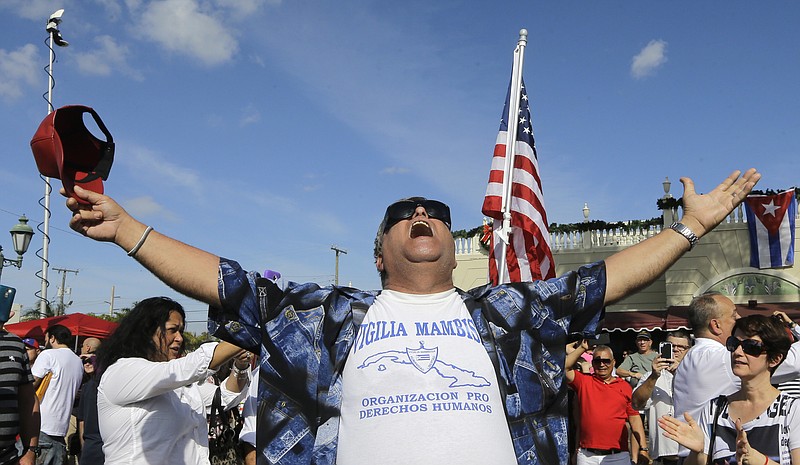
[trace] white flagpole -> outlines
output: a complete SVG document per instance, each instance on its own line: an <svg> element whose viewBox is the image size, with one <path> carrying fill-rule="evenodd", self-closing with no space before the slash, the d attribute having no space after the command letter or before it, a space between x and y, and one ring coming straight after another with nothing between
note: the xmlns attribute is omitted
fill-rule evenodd
<svg viewBox="0 0 800 465"><path fill-rule="evenodd" d="M502 242L500 259L498 261L498 283L509 282L508 271L506 261L506 250L510 242L511 222L511 204L514 162L516 150L516 143L519 112L519 104L521 88L524 53L527 42L527 29L521 29L517 46L514 53L508 113L506 117L507 127L506 149L503 182L503 193L501 210L503 214L503 223L499 234Z"/></svg>

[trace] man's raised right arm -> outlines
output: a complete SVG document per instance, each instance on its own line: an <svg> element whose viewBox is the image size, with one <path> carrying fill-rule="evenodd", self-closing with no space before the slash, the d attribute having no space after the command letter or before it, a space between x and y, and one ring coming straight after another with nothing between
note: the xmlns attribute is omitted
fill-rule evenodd
<svg viewBox="0 0 800 465"><path fill-rule="evenodd" d="M565 360L565 376L568 383L570 383L574 380L575 376L574 368L581 356L588 348L588 340L584 339L567 345L567 352Z"/></svg>
<svg viewBox="0 0 800 465"><path fill-rule="evenodd" d="M166 236L154 230L149 233L133 256L141 264L170 287L187 296L215 306L219 306L218 281L219 257ZM134 218L110 197L83 189L75 185L75 193L84 200L89 201L89 205L79 203L74 198L68 198L66 205L73 213L70 223L71 229L98 241L113 242L129 253L139 243L148 227Z"/></svg>

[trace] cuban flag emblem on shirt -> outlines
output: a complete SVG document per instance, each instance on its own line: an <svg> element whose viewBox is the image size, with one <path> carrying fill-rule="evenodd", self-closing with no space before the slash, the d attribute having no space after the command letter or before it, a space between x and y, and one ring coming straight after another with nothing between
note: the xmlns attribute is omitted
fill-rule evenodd
<svg viewBox="0 0 800 465"><path fill-rule="evenodd" d="M795 227L795 221L797 214L797 202L794 188L774 195L749 195L745 200L745 209L748 225L751 249L751 267L765 269L792 266L794 261Z"/></svg>

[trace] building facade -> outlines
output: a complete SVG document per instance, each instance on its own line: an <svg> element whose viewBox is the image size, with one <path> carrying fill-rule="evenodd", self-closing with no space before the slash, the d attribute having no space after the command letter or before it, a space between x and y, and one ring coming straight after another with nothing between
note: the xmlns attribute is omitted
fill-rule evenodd
<svg viewBox="0 0 800 465"><path fill-rule="evenodd" d="M775 310L785 311L800 322L800 268L796 265L774 269L759 269L750 267L750 243L744 207L740 205L727 219L714 230L700 239L696 247L685 255L651 285L606 309L606 317L601 327L609 331L631 331L640 329L663 330L687 327L686 309L692 298L708 291L717 291L733 299L742 314L761 312L770 314ZM649 229L630 232L610 230L550 234L557 276L587 263L598 261L660 232L664 225L670 225L676 216L675 210L663 210L663 224ZM453 274L456 287L468 289L488 282L488 251L480 245L479 237L456 239L456 256L458 265ZM800 233L795 232L795 251L800 241ZM588 220L588 209L584 207L585 216ZM796 220L795 230L800 221Z"/></svg>

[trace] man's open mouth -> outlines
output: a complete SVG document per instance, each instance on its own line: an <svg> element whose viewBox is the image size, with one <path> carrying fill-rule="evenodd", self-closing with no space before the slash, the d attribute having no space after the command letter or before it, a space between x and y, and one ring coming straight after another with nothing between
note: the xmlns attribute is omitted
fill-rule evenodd
<svg viewBox="0 0 800 465"><path fill-rule="evenodd" d="M411 238L414 238L424 236L433 236L432 230L430 226L427 222L423 221L417 221L412 224L410 234Z"/></svg>

